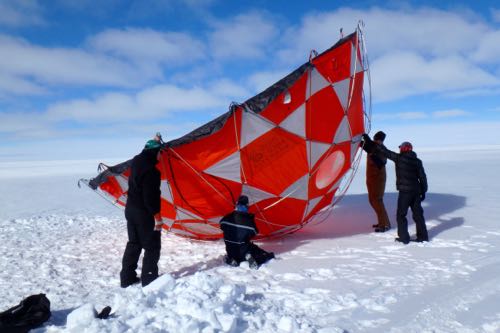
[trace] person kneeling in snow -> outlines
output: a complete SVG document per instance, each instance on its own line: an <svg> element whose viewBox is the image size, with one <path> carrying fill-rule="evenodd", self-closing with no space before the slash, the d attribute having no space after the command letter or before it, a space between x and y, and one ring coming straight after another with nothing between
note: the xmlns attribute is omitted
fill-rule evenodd
<svg viewBox="0 0 500 333"><path fill-rule="evenodd" d="M248 261L251 268L257 268L262 264L275 257L274 253L265 251L250 241L258 232L257 228L254 221L254 215L248 212L248 205L249 201L247 196L242 195L238 199L235 210L221 219L220 225L223 232L227 255L224 262L232 266L238 266L243 261Z"/></svg>

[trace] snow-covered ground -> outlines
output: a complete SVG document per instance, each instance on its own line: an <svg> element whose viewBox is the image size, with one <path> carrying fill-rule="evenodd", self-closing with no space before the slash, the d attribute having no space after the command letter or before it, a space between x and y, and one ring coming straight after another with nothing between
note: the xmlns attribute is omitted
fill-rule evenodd
<svg viewBox="0 0 500 333"><path fill-rule="evenodd" d="M266 249L276 252L277 258L256 271L243 264L238 269L222 265L223 242L194 242L164 233L160 269L164 275L144 289L137 285L121 290L118 278L126 236L125 220L122 212L86 188L78 189L76 184L79 177L94 177L97 161L0 162L0 311L6 310L28 295L44 292L51 301L52 317L38 332L357 332L500 332L500 191L499 187L500 149L494 147L464 151L429 151L420 153L428 176L429 190L424 206L431 241L425 244L411 243L407 246L394 242L395 228L384 234L372 233L375 215L368 204L365 191L364 162L343 201L327 216L318 216L324 223L308 226L296 234L280 239L259 243ZM393 165L389 163L386 202L393 226L397 194L395 190ZM95 319L92 312L110 304L114 312L108 320ZM410 230L414 235L414 224L410 223Z"/></svg>

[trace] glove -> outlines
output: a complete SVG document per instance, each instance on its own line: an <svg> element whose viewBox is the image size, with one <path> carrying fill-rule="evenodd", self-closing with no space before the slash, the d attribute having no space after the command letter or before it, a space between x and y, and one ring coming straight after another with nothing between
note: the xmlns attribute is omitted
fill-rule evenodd
<svg viewBox="0 0 500 333"><path fill-rule="evenodd" d="M425 200L425 193L421 193L423 194L420 194L420 200L423 201Z"/></svg>
<svg viewBox="0 0 500 333"><path fill-rule="evenodd" d="M156 215L155 216L155 222L154 231L161 231L163 225L163 221L160 215L158 214Z"/></svg>
<svg viewBox="0 0 500 333"><path fill-rule="evenodd" d="M362 147L364 151L368 153L372 153L374 149L374 143L367 134L363 134L362 138L364 139L362 140L363 144Z"/></svg>

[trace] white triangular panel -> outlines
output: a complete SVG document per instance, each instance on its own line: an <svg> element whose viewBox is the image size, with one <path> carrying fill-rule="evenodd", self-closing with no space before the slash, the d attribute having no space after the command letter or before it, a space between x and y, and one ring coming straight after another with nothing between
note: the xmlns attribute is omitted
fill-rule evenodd
<svg viewBox="0 0 500 333"><path fill-rule="evenodd" d="M358 150L359 144L361 140L361 135L358 135L352 138L351 147L351 164L354 162L356 154Z"/></svg>
<svg viewBox="0 0 500 333"><path fill-rule="evenodd" d="M171 189L168 181L166 180L162 180L160 186L161 193L161 197L168 202L173 203L173 201Z"/></svg>
<svg viewBox="0 0 500 333"><path fill-rule="evenodd" d="M329 83L314 67L310 72L306 88L306 99L308 99L312 96L317 92L330 85L330 81Z"/></svg>
<svg viewBox="0 0 500 333"><path fill-rule="evenodd" d="M167 228L171 228L175 221L171 219L167 218L164 218L163 216L162 221L163 223L169 227Z"/></svg>
<svg viewBox="0 0 500 333"><path fill-rule="evenodd" d="M349 124L347 116L346 117L345 115L336 131L333 143L336 144L347 141L351 141L350 127Z"/></svg>
<svg viewBox="0 0 500 333"><path fill-rule="evenodd" d="M124 194L120 196L120 197L116 200L121 202L125 204L126 204L128 197L128 196Z"/></svg>
<svg viewBox="0 0 500 333"><path fill-rule="evenodd" d="M309 200L304 216L305 217L310 213L323 197L324 196L319 196L321 197L312 198L314 199Z"/></svg>
<svg viewBox="0 0 500 333"><path fill-rule="evenodd" d="M305 103L300 106L294 111L284 120L280 123L280 127L288 131L304 138L305 136Z"/></svg>
<svg viewBox="0 0 500 333"><path fill-rule="evenodd" d="M188 231L179 229L171 229L170 231L175 234L178 235L191 237L195 237L195 234L192 233Z"/></svg>
<svg viewBox="0 0 500 333"><path fill-rule="evenodd" d="M309 174L307 174L300 178L281 193L280 197L285 197L294 198L302 200L307 200L308 198L308 188Z"/></svg>
<svg viewBox="0 0 500 333"><path fill-rule="evenodd" d="M250 204L253 204L263 200L271 198L276 197L275 195L259 189L248 185L243 185L241 194L244 195L248 196Z"/></svg>
<svg viewBox="0 0 500 333"><path fill-rule="evenodd" d="M309 162L310 167L312 168L321 157L331 146L331 145L319 142L313 141L309 141L307 145L308 160Z"/></svg>
<svg viewBox="0 0 500 333"><path fill-rule="evenodd" d="M176 216L176 220L189 220L194 219L203 220L202 218L193 213L183 209L179 207L177 207L176 212L177 212Z"/></svg>
<svg viewBox="0 0 500 333"><path fill-rule="evenodd" d="M214 223L219 223L223 217L224 216L216 216L218 217L213 217L207 220Z"/></svg>
<svg viewBox="0 0 500 333"><path fill-rule="evenodd" d="M240 147L243 148L254 140L266 133L274 128L274 126L271 122L267 121L261 117L250 111L243 111L242 114L242 123L241 130Z"/></svg>
<svg viewBox="0 0 500 333"><path fill-rule="evenodd" d="M362 134L358 134L358 135L352 137L352 143L354 144L358 144L359 146L359 142L360 144L362 138Z"/></svg>
<svg viewBox="0 0 500 333"><path fill-rule="evenodd" d="M237 182L241 182L241 177L240 168L241 164L240 159L240 152L238 151L229 156L206 169L204 172L218 177L230 180Z"/></svg>
<svg viewBox="0 0 500 333"><path fill-rule="evenodd" d="M345 113L346 111L348 106L349 98L349 93L351 81L350 77L334 84L333 85L334 90L344 110Z"/></svg>
<svg viewBox="0 0 500 333"><path fill-rule="evenodd" d="M183 223L183 226L191 231L198 233L206 234L215 235L222 233L221 229L206 223Z"/></svg>
<svg viewBox="0 0 500 333"><path fill-rule="evenodd" d="M122 191L123 192L127 192L128 190L128 178L122 175L117 175L115 178L119 184Z"/></svg>
<svg viewBox="0 0 500 333"><path fill-rule="evenodd" d="M359 58L358 56L357 58L357 50L354 44L352 45L351 58L351 77L355 75L354 74L358 73L364 70Z"/></svg>

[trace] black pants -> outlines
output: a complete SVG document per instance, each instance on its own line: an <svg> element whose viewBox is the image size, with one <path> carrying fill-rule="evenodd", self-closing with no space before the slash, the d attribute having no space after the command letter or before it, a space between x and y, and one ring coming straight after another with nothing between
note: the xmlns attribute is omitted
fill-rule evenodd
<svg viewBox="0 0 500 333"><path fill-rule="evenodd" d="M273 258L274 258L274 254L272 252L268 252L262 249L255 244L251 242L247 242L243 244L237 244L226 242L226 251L229 258L235 259L239 263L246 260L244 256L248 253L250 253L257 263L259 265L263 264Z"/></svg>
<svg viewBox="0 0 500 333"><path fill-rule="evenodd" d="M418 240L428 241L428 235L424 217L423 214L423 209L421 205L420 194L417 192L399 192L398 200L397 213L398 237L404 242L410 241L410 237L408 231L408 222L406 217L409 207L412 211L412 216L416 226L416 235Z"/></svg>
<svg viewBox="0 0 500 333"><path fill-rule="evenodd" d="M154 217L147 212L141 209L136 209L132 207L126 207L125 214L127 221L128 241L123 255L122 264L122 269L120 275L122 286L132 284L137 278L136 273L137 265L142 249L145 251L143 259L141 277L143 287L148 284L158 277L158 262L160 257L161 243L161 235L160 231L154 231L155 222Z"/></svg>

